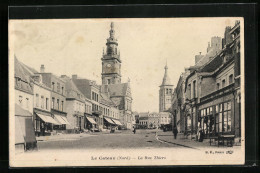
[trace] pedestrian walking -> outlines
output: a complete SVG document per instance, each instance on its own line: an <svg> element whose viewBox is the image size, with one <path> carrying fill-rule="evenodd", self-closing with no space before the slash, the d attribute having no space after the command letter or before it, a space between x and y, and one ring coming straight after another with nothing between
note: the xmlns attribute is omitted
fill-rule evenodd
<svg viewBox="0 0 260 173"><path fill-rule="evenodd" d="M134 129L133 128L134 135L136 133L136 129L137 128L133 127Z"/></svg>
<svg viewBox="0 0 260 173"><path fill-rule="evenodd" d="M178 138L177 137L178 131L176 126L175 125L173 129L174 139Z"/></svg>
<svg viewBox="0 0 260 173"><path fill-rule="evenodd" d="M45 136L45 125L42 121L41 126L41 135L44 136Z"/></svg>
<svg viewBox="0 0 260 173"><path fill-rule="evenodd" d="M200 128L198 128L197 136L199 137L197 137L199 142L203 142L204 134L202 129Z"/></svg>

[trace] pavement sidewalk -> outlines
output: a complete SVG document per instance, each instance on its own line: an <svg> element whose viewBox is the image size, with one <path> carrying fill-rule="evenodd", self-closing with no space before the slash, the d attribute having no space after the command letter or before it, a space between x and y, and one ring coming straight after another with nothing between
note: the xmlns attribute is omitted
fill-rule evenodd
<svg viewBox="0 0 260 173"><path fill-rule="evenodd" d="M202 142L199 142L193 139L186 139L180 134L177 135L177 139L174 139L173 133L170 131L165 132L161 131L158 131L157 134L157 138L162 141L165 142L171 143L177 145L189 148L197 149L202 148L207 148L211 147L215 148L218 147L217 144L217 142L212 142L211 146L209 140L210 139L206 139ZM223 148L222 144L221 146L218 146ZM236 147L238 146L234 146L232 147ZM225 147L227 147L226 145Z"/></svg>

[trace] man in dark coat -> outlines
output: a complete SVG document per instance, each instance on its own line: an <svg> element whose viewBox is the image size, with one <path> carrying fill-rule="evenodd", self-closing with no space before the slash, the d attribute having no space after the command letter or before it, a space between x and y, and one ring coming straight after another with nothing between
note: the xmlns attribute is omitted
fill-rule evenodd
<svg viewBox="0 0 260 173"><path fill-rule="evenodd" d="M174 139L178 138L177 137L178 131L176 126L175 125L173 129Z"/></svg>

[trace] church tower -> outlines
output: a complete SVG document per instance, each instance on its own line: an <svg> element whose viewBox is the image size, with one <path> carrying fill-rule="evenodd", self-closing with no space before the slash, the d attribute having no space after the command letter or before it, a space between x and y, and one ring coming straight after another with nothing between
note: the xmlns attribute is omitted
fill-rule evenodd
<svg viewBox="0 0 260 173"><path fill-rule="evenodd" d="M170 79L168 75L168 67L166 62L165 71L165 72L162 83L159 87L160 87L159 94L159 112L163 112L168 110L171 106L171 101L172 91L173 85L171 83Z"/></svg>
<svg viewBox="0 0 260 173"><path fill-rule="evenodd" d="M109 33L110 31L110 36L107 40L106 47L106 53L103 49L103 57L101 58L102 62L102 85L113 84L120 84L121 82L121 65L120 54L117 48L118 45L117 40L115 37L114 23L112 22L110 26L111 27Z"/></svg>

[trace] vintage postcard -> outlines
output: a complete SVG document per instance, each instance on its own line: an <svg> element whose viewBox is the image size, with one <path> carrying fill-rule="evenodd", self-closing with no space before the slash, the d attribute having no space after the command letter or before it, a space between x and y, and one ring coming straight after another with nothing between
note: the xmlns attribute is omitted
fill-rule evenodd
<svg viewBox="0 0 260 173"><path fill-rule="evenodd" d="M76 166L135 166L168 165L243 165L245 161L244 64L244 19L239 17L203 18L143 18L65 19L9 20L9 143L10 167L53 167Z"/></svg>

